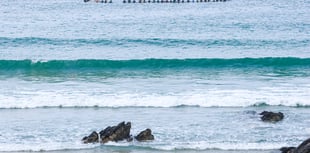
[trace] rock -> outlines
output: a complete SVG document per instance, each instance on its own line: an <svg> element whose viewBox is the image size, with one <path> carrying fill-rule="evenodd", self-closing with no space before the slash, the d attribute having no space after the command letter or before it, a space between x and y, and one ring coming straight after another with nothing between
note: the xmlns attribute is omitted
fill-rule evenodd
<svg viewBox="0 0 310 153"><path fill-rule="evenodd" d="M93 143L98 142L99 138L98 140L98 133L95 131L94 131L88 136L86 136L82 139L83 143Z"/></svg>
<svg viewBox="0 0 310 153"><path fill-rule="evenodd" d="M296 147L283 147L280 149L281 153L294 153L296 149Z"/></svg>
<svg viewBox="0 0 310 153"><path fill-rule="evenodd" d="M141 132L136 136L135 137L136 140L141 141L154 140L154 135L153 137L151 129L147 129Z"/></svg>
<svg viewBox="0 0 310 153"><path fill-rule="evenodd" d="M100 132L98 133L100 134L101 142L104 143L111 141L117 142L118 141L126 140L128 141L132 140L131 135L130 136L131 123L129 122L128 121L125 125L125 122L121 122L116 126L108 127Z"/></svg>
<svg viewBox="0 0 310 153"><path fill-rule="evenodd" d="M310 138L306 140L301 143L297 148L295 147L283 147L279 150L283 153L310 153Z"/></svg>
<svg viewBox="0 0 310 153"><path fill-rule="evenodd" d="M296 153L310 153L310 138L306 140L301 143L296 149Z"/></svg>
<svg viewBox="0 0 310 153"><path fill-rule="evenodd" d="M261 117L262 121L271 122L276 122L281 121L284 117L283 113L279 112L277 113L265 111L264 111L259 114L264 116Z"/></svg>
<svg viewBox="0 0 310 153"><path fill-rule="evenodd" d="M93 143L97 142L106 143L110 141L116 142L124 140L131 141L133 140L133 138L130 134L131 124L131 122L126 122L128 123L122 122L115 126L109 126L107 127L103 130L99 132L99 134L95 131L90 134L90 135L85 137L82 139L83 143ZM154 135L153 137L151 129L146 129L138 134L135 138L137 141L141 141L154 140Z"/></svg>

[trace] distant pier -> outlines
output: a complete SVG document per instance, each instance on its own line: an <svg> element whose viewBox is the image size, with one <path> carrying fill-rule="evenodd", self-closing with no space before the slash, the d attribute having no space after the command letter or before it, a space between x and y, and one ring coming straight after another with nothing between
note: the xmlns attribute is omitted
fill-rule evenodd
<svg viewBox="0 0 310 153"><path fill-rule="evenodd" d="M225 2L229 0L123 0L123 3L198 3L213 2Z"/></svg>
<svg viewBox="0 0 310 153"><path fill-rule="evenodd" d="M123 0L123 3L200 3L215 2L225 2L229 0Z"/></svg>
<svg viewBox="0 0 310 153"><path fill-rule="evenodd" d="M225 2L230 0L122 0L123 3L199 3L216 2ZM112 3L112 0L92 0L95 2L100 3ZM93 1L91 0L84 0L84 2L88 2Z"/></svg>
<svg viewBox="0 0 310 153"><path fill-rule="evenodd" d="M200 3L215 2L225 2L229 0L123 0L123 3Z"/></svg>
<svg viewBox="0 0 310 153"><path fill-rule="evenodd" d="M84 0L85 4L87 2L93 1L97 3L112 3L112 0Z"/></svg>

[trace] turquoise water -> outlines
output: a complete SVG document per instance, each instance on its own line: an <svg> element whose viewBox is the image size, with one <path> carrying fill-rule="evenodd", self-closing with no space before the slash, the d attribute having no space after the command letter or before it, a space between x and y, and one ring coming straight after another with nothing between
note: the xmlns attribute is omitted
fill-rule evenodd
<svg viewBox="0 0 310 153"><path fill-rule="evenodd" d="M30 0L26 1L10 0L2 0L0 8L0 151L74 151L99 152L108 150L112 152L166 152L183 151L198 152L203 151L210 152L273 152L283 146L296 146L310 136L309 119L310 91L310 1L304 0L291 1L241 0L233 0L225 2L165 4L124 4L120 1L115 1L111 4L106 4L73 0L42 1ZM95 130L99 131L108 126L117 124L122 121L131 121L133 135L146 128L152 128L156 141L142 143L136 142L109 143L104 145L94 144L82 144L80 139ZM265 123L260 121L258 113L265 110L280 111L285 114L285 119L278 123Z"/></svg>

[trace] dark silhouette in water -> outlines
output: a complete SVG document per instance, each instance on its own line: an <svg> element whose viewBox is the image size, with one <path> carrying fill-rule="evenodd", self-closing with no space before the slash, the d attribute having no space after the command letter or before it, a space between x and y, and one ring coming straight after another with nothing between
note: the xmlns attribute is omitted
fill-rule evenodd
<svg viewBox="0 0 310 153"><path fill-rule="evenodd" d="M98 142L102 143L106 143L110 141L116 142L125 140L130 141L134 140L133 139L131 135L130 136L131 122L124 123L126 122L122 122L115 126L109 126L107 127L103 130L99 132L99 134L95 131L94 131L88 136L86 136L82 139L83 143L96 143ZM151 132L151 129L146 129L138 134L138 135L134 137L139 141L155 140L154 139L154 137Z"/></svg>
<svg viewBox="0 0 310 153"><path fill-rule="evenodd" d="M98 133L94 131L90 135L85 137L82 139L83 143L93 143L98 142L105 143L111 141L118 142L116 141L127 140L129 141L131 137L130 134L131 123L129 122L125 124L125 122L122 122L115 126L109 126L100 132Z"/></svg>
<svg viewBox="0 0 310 153"><path fill-rule="evenodd" d="M94 131L88 136L86 136L82 139L83 143L92 143L99 142L99 140L98 133L95 131Z"/></svg>
<svg viewBox="0 0 310 153"><path fill-rule="evenodd" d="M283 113L279 112L277 113L265 111L261 112L260 115L263 115L261 118L262 121L269 122L276 122L281 121L284 117Z"/></svg>
<svg viewBox="0 0 310 153"><path fill-rule="evenodd" d="M136 136L135 137L136 140L141 141L154 140L154 135L153 137L151 129L147 129L143 131L142 131Z"/></svg>
<svg viewBox="0 0 310 153"><path fill-rule="evenodd" d="M131 127L131 123L129 122L128 121L125 125L125 122L121 122L116 126L108 127L100 132L99 131L100 138L102 143L107 143L105 142L113 141L115 142L125 140L129 141L131 140L130 131Z"/></svg>

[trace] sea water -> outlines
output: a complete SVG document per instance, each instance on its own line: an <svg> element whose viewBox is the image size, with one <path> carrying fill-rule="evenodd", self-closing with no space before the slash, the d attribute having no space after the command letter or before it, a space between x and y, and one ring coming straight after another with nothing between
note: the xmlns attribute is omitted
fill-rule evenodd
<svg viewBox="0 0 310 153"><path fill-rule="evenodd" d="M22 1L18 0L1 0L0 5L0 147L0 151L52 151L113 152L173 152L177 151L194 152L198 151L213 152L248 152L259 150L270 152L278 149L283 146L296 146L306 139L310 137L310 19L310 0L285 1L249 0L233 0L225 2L165 4L151 3L122 4L122 0L107 4L74 0L41 1L33 0ZM148 142L113 142L102 145L96 144L82 144L81 139L94 131L99 131L108 126L115 125L122 121L132 121L131 135L135 135L147 128L151 128L156 140ZM284 112L285 119L278 123L267 123L260 121L259 113L264 110Z"/></svg>

